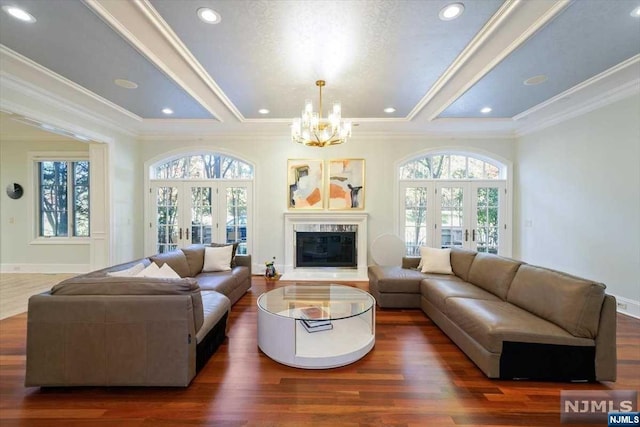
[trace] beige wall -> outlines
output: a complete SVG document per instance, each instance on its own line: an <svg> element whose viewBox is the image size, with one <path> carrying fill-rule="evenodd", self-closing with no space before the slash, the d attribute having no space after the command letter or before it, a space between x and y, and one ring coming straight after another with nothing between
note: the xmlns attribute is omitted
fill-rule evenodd
<svg viewBox="0 0 640 427"><path fill-rule="evenodd" d="M33 189L28 187L29 177L29 152L58 152L71 151L88 153L88 144L74 141L51 141L43 142L19 140L8 140L0 139L0 181L2 185L2 193L0 197L0 263L3 271L14 271L33 270L33 264L39 264L38 271L44 270L55 271L71 271L84 270L89 262L89 244L65 245L43 244L33 244L34 231L31 227L37 226L35 220L30 220L31 209L38 209ZM5 188L12 182L20 183L25 191L23 197L17 200L12 200L6 195Z"/></svg>
<svg viewBox="0 0 640 427"><path fill-rule="evenodd" d="M230 154L254 164L256 176L254 193L255 197L255 230L253 254L255 264L259 265L275 256L277 265L282 263L284 258L283 227L283 217L287 204L287 188L286 181L287 159L317 158L322 159L349 158L364 158L366 162L365 212L369 214L369 243L381 233L396 232L394 218L397 213L397 201L394 196L395 172L396 163L409 157L434 149L452 149L465 150L469 149L511 161L513 157L513 139L440 139L413 137L370 137L360 134L356 130L352 139L343 145L319 149L306 147L293 143L284 131L282 137L236 138L213 138L196 140L148 141L142 143L142 162L154 161L182 151L196 151L200 149L214 150Z"/></svg>
<svg viewBox="0 0 640 427"><path fill-rule="evenodd" d="M639 315L638 306L640 299L640 124L640 98L637 94L608 106L518 139L516 147L516 225L515 254L526 261L564 271L605 283L610 293L629 300L628 312Z"/></svg>

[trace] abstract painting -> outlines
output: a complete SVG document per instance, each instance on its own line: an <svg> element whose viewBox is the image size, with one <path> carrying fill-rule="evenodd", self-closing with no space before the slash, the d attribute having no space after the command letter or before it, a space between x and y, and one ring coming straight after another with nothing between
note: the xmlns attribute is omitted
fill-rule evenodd
<svg viewBox="0 0 640 427"><path fill-rule="evenodd" d="M312 209L323 209L324 205L322 187L323 189L324 175L323 161L312 159L288 159L288 176L287 180L288 190L288 208L297 210Z"/></svg>
<svg viewBox="0 0 640 427"><path fill-rule="evenodd" d="M364 209L365 187L365 159L338 159L329 161L329 209L345 210L358 209Z"/></svg>

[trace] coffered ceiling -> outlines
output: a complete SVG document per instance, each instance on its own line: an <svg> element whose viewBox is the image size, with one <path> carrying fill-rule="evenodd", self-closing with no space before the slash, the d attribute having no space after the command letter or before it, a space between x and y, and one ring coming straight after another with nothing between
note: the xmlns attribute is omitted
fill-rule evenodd
<svg viewBox="0 0 640 427"><path fill-rule="evenodd" d="M327 101L341 100L344 117L352 118L362 129L419 132L455 131L513 133L532 125L526 119L549 120L603 98L639 90L640 82L640 16L633 16L640 0L461 0L465 11L456 20L439 19L441 9L454 1L431 0L279 1L265 0L0 0L0 6L20 6L37 20L28 24L0 12L0 76L3 87L47 91L37 76L43 75L65 88L48 94L124 127L136 135L198 128L198 132L265 130L287 133L289 120L299 114L305 99L312 99L317 109L318 92L314 81L324 79L325 114ZM219 14L221 22L211 25L200 20L196 12L206 6ZM117 78L136 83L137 89L128 89L114 83ZM13 109L0 93L3 111ZM162 112L166 107L174 112L169 116Z"/></svg>

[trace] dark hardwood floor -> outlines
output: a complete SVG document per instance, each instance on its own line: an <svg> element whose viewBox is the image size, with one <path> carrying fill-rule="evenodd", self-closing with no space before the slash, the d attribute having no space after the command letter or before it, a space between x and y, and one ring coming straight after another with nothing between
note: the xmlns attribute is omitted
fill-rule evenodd
<svg viewBox="0 0 640 427"><path fill-rule="evenodd" d="M362 360L345 367L328 370L302 370L279 365L260 352L257 346L256 299L264 291L287 283L268 284L261 278L254 278L252 289L232 309L229 337L188 388L60 388L46 389L24 388L26 313L0 321L0 426L166 426L170 425L249 426L461 426L560 425L560 390L640 389L640 321L618 314L618 382L586 384L490 380L419 310L377 309L376 347ZM368 283L351 284L367 290Z"/></svg>

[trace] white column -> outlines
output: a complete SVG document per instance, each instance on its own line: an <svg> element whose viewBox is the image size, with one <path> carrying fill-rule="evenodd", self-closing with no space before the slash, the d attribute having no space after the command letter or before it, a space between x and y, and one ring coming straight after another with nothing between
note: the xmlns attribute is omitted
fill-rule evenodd
<svg viewBox="0 0 640 427"><path fill-rule="evenodd" d="M111 258L111 246L109 236L110 218L111 206L109 172L109 145L100 143L91 143L89 148L90 158L90 232L91 236L90 253L90 269L94 270L109 266Z"/></svg>

